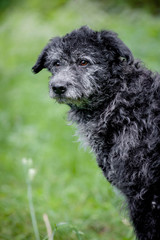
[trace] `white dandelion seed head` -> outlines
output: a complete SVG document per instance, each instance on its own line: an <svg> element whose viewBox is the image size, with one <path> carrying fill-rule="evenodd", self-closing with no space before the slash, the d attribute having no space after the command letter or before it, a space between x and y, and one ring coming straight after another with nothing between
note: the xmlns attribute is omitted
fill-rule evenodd
<svg viewBox="0 0 160 240"><path fill-rule="evenodd" d="M26 158L22 158L22 163L23 165L27 165L28 160Z"/></svg>
<svg viewBox="0 0 160 240"><path fill-rule="evenodd" d="M28 171L28 175L30 180L32 181L37 172L38 171L34 168L30 168Z"/></svg>
<svg viewBox="0 0 160 240"><path fill-rule="evenodd" d="M24 157L23 159L22 157L22 164L24 165L31 166L33 162L31 158L28 159Z"/></svg>

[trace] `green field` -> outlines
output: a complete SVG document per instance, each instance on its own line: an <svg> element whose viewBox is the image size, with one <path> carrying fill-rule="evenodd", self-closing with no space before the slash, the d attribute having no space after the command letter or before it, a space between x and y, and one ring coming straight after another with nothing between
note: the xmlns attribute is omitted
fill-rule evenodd
<svg viewBox="0 0 160 240"><path fill-rule="evenodd" d="M65 4L46 7L47 1L38 7L37 0L24 2L18 1L3 12L0 19L0 50L1 54L0 63L0 160L1 164L0 173L0 240L36 240L31 220L27 192L28 171L23 158L32 159L32 164L27 167L37 169L36 174L32 182L33 201L41 240L48 239L46 228L43 218L44 213L48 216L54 234L54 240L134 240L132 228L128 223L126 207L123 203L123 197L107 183L97 166L94 156L88 150L84 151L80 146L75 135L75 130L73 126L67 126L66 115L68 107L59 105L49 98L48 89L48 78L50 74L45 70L36 76L32 74L31 70L40 51L51 37L64 34L83 25L88 25L95 30L106 29L111 29L119 33L120 38L129 46L136 58L142 59L149 68L155 71L160 71L160 17L154 17L142 11L116 7L111 9L99 4L95 1L69 1Z"/></svg>

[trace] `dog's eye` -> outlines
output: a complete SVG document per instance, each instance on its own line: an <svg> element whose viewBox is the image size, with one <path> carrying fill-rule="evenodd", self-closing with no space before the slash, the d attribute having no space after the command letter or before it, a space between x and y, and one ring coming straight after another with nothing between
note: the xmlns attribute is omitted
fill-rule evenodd
<svg viewBox="0 0 160 240"><path fill-rule="evenodd" d="M82 66L86 66L90 63L86 60L80 60L79 65Z"/></svg>
<svg viewBox="0 0 160 240"><path fill-rule="evenodd" d="M61 65L60 62L61 61L57 61L53 63L53 66L58 67Z"/></svg>

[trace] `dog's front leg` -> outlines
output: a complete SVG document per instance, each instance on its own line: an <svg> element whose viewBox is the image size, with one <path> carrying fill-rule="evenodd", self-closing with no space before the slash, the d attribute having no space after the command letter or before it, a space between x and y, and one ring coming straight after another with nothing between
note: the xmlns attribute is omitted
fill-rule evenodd
<svg viewBox="0 0 160 240"><path fill-rule="evenodd" d="M160 207L159 209L160 203L160 199L156 197L154 193L150 191L148 191L143 198L135 197L129 199L128 203L130 212L130 216L134 226L136 234L138 240L159 240L160 238Z"/></svg>

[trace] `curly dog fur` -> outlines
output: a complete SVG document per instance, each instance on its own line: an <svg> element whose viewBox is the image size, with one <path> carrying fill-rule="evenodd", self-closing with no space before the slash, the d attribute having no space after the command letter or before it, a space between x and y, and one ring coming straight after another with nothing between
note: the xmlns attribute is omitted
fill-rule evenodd
<svg viewBox="0 0 160 240"><path fill-rule="evenodd" d="M95 32L87 27L83 27L63 37L57 37L52 39L43 50L33 68L33 72L37 73L46 67L52 74L49 84L50 96L55 99L60 103L67 103L70 107L69 116L69 120L76 123L83 141L90 146L96 157L98 165L102 170L107 180L119 189L125 195L129 210L131 220L138 240L156 240L160 239L160 134L160 75L152 72L143 66L139 60L135 60L130 50L118 37L116 33L109 31L105 31Z"/></svg>

